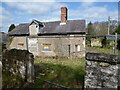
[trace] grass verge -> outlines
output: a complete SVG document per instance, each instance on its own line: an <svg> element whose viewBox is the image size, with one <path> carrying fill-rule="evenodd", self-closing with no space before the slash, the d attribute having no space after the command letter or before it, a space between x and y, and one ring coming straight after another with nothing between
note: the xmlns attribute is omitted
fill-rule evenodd
<svg viewBox="0 0 120 90"><path fill-rule="evenodd" d="M90 49L85 52L90 52L101 53L110 54L114 54L114 51L111 47L110 49L108 48L95 47L87 47L87 49ZM120 52L120 51L116 50L116 53L119 54Z"/></svg>

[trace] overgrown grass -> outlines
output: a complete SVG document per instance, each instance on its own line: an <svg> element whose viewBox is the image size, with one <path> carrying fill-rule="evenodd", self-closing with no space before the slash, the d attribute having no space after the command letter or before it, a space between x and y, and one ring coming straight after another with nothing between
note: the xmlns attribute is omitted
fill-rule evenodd
<svg viewBox="0 0 120 90"><path fill-rule="evenodd" d="M107 48L95 47L87 47L88 49L92 49L90 50L85 51L88 52L92 52L101 53L110 54L114 54L114 50L111 48ZM119 55L120 51L117 50L117 55L118 53Z"/></svg>
<svg viewBox="0 0 120 90"><path fill-rule="evenodd" d="M49 59L51 58L43 59L38 59L38 57L35 61L35 63L36 77L37 77L47 80L48 80L55 83L66 86L72 88L83 88L84 78L84 73L85 59ZM56 87L54 86L53 86L40 80L36 79L35 83L31 85L31 87L38 88L47 88Z"/></svg>

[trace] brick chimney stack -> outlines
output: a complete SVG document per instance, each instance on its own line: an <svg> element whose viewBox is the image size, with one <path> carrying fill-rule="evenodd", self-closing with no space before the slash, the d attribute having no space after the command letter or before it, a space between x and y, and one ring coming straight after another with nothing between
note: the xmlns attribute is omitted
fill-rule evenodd
<svg viewBox="0 0 120 90"><path fill-rule="evenodd" d="M66 24L67 20L67 8L65 7L61 7L61 24Z"/></svg>

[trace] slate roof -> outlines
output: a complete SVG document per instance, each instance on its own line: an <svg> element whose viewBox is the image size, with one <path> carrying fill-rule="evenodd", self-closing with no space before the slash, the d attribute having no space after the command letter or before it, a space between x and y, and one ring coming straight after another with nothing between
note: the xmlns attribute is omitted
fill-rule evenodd
<svg viewBox="0 0 120 90"><path fill-rule="evenodd" d="M34 19L33 19L31 23L30 22L30 26L33 22L39 23L38 24L42 25L43 23Z"/></svg>
<svg viewBox="0 0 120 90"><path fill-rule="evenodd" d="M85 25L85 20L68 20L66 24L64 25L60 25L60 21L48 22L43 22L41 23L45 26L44 27L40 29L38 35L51 34L62 34L77 33L85 33L86 32ZM27 24L20 24L14 29L10 32L8 34L13 36L16 35L29 35L29 27L30 23L25 23Z"/></svg>

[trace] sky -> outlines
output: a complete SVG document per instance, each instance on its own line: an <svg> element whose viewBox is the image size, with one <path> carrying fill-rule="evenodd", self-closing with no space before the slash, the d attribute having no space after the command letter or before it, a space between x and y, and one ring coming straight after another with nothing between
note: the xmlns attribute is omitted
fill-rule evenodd
<svg viewBox="0 0 120 90"><path fill-rule="evenodd" d="M67 7L68 9L68 20L78 20L85 19L87 23L91 21L94 22L100 21L99 22L103 21L107 21L108 16L112 17L111 18L111 20L117 20L118 18L118 2L39 2L35 1L37 2L4 2L0 3L0 20L2 20L2 22L0 24L0 28L2 32L7 32L10 25L13 24L17 25L23 23L29 23L34 19L35 19L42 22L59 21L60 19L60 8L63 7Z"/></svg>

